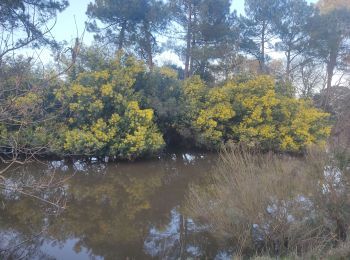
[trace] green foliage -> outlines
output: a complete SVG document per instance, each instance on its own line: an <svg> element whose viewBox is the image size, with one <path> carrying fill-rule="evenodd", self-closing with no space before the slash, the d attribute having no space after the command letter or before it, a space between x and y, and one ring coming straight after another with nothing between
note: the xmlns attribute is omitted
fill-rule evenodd
<svg viewBox="0 0 350 260"><path fill-rule="evenodd" d="M56 45L57 43L52 39L48 33L50 31L48 21L56 17L57 13L63 11L68 5L68 0L32 0L30 1L18 0L7 1L0 1L0 29L2 33L0 48L0 60L7 55L8 55L13 51L27 46L36 47L47 44Z"/></svg>
<svg viewBox="0 0 350 260"><path fill-rule="evenodd" d="M216 78L215 72L223 70L221 68L227 69L227 66L223 65L224 61L228 62L232 61L228 57L233 57L238 44L237 15L230 12L231 0L174 0L168 2L171 10L171 19L175 22L177 27L181 30L178 37L185 37L186 44L179 46L177 41L173 43L176 45L175 51L185 58L185 77L193 75L200 75L202 79L213 82ZM216 60L215 64L211 61Z"/></svg>
<svg viewBox="0 0 350 260"><path fill-rule="evenodd" d="M327 65L337 67L341 69L345 58L349 55L348 41L350 37L350 33L348 29L350 24L350 10L343 8L345 9L335 9L327 13L315 15L309 25L309 31L311 39L310 42L309 50L314 57L322 61Z"/></svg>
<svg viewBox="0 0 350 260"><path fill-rule="evenodd" d="M76 64L76 76L62 80L58 79L51 81L49 87L37 89L35 84L41 84L40 77L20 62L14 68L23 66L22 73L25 80L13 91L2 91L3 108L12 107L1 117L1 145L6 153L14 143L20 146L23 152L35 147L45 154L92 156L109 156L120 159L133 159L153 155L164 147L164 138L169 146L176 145L189 147L198 147L210 150L215 150L228 141L240 141L253 145L260 145L262 149L293 152L301 152L308 146L314 144L324 144L330 132L328 115L312 107L311 101L293 98L290 84L275 80L268 76L251 77L228 81L222 86L209 87L199 76L193 76L183 81L179 80L177 72L168 67L161 67L148 71L143 63L119 51L115 59L108 59L103 52L96 52L91 48L84 51L86 58ZM16 74L11 70L2 70L3 75L7 75L1 85L3 90L10 89L15 84Z"/></svg>
<svg viewBox="0 0 350 260"><path fill-rule="evenodd" d="M145 59L151 69L153 66L153 56L157 49L157 43L155 39L155 33L164 30L168 20L167 12L163 1L157 0L144 0L140 1L120 0L109 0L107 1L95 0L94 3L90 3L87 10L87 14L92 20L92 22L88 23L88 29L96 33L95 38L106 42L110 44L113 43L119 50L126 49L132 49L141 57ZM97 24L96 20L104 24L106 29L101 29Z"/></svg>
<svg viewBox="0 0 350 260"><path fill-rule="evenodd" d="M180 103L180 99L182 95L181 88L181 83L178 79L178 72L168 67L159 67L161 68L156 68L151 72L144 75L142 80L139 80L136 84L136 88L141 97L143 106L147 107L151 107L154 111L158 126L163 130L161 131L167 131L168 128L172 128L174 122L179 116L181 110Z"/></svg>
<svg viewBox="0 0 350 260"><path fill-rule="evenodd" d="M275 84L272 78L263 76L254 79L236 86L231 86L234 94L236 103L240 109L240 114L238 115L241 119L240 123L232 128L235 136L241 141L260 144L265 149L272 149L284 151L298 152L304 149L309 145L314 144L323 144L330 133L330 128L327 124L328 114L322 112L312 107L311 103L304 100L286 97L277 95L275 89Z"/></svg>
<svg viewBox="0 0 350 260"><path fill-rule="evenodd" d="M283 151L298 152L313 144L324 144L330 132L330 128L327 122L328 115L312 107L310 101L303 100L281 95L276 92L276 85L273 79L267 76L260 76L242 83L230 82L221 87L207 88L204 83L197 76L186 81L183 86L184 100L186 104L186 122L197 145L209 148L217 148L227 140L242 141L252 145L259 145L263 148Z"/></svg>
<svg viewBox="0 0 350 260"><path fill-rule="evenodd" d="M273 26L277 14L279 13L280 7L283 1L267 0L263 1L255 0L245 0L245 11L247 16L241 18L242 24L246 36L244 44L242 46L247 52L255 56L259 62L260 68L260 72L266 72L266 61L267 57L266 52L267 45L274 33Z"/></svg>
<svg viewBox="0 0 350 260"><path fill-rule="evenodd" d="M188 112L186 112L186 119L189 120L189 127L192 128L196 141L198 145L210 148L219 147L222 142L224 141L227 136L225 134L226 126L230 124L230 120L236 115L232 107L230 97L224 88L219 88L219 87L210 89L206 87L204 82L198 77L192 77L185 82L183 86L184 96L184 101L187 105Z"/></svg>
<svg viewBox="0 0 350 260"><path fill-rule="evenodd" d="M4 59L0 67L0 76L1 80L0 85L0 129L0 153L7 154L12 152L21 153L31 152L36 154L47 152L50 141L50 123L45 121L49 118L46 111L50 110L50 105L46 102L47 89L43 89L44 81L41 71L32 64L30 59L25 59L20 57L15 59ZM46 123L46 127L42 127L44 122ZM54 80L50 84L55 85Z"/></svg>
<svg viewBox="0 0 350 260"><path fill-rule="evenodd" d="M142 156L152 154L162 148L164 143L162 137L153 121L154 117L152 109L141 109L134 88L137 76L144 71L144 67L142 63L138 62L134 58L119 54L116 60L111 63L108 69L97 71L80 73L75 81L70 84L63 87L56 92L56 97L61 103L66 110L64 114L68 115L65 122L69 129L62 129L64 132L64 151L72 154L87 155L104 155L115 156L122 159L131 159Z"/></svg>

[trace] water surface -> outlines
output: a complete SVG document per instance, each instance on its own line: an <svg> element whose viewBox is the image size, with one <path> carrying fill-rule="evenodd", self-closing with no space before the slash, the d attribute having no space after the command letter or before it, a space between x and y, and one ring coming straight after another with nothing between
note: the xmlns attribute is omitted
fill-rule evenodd
<svg viewBox="0 0 350 260"><path fill-rule="evenodd" d="M3 190L0 205L0 246L2 258L23 259L179 259L194 258L223 259L225 255L211 236L185 212L185 199L190 185L195 184L199 186L217 160L217 156L205 154L173 154L161 159L130 163L73 162L53 161L46 164L33 164L17 169L7 185L13 188L19 181L23 184L38 182L46 183L51 175L53 180L71 177L61 185L39 193L39 197L66 206L65 211L60 211L55 207L36 199L8 190Z"/></svg>

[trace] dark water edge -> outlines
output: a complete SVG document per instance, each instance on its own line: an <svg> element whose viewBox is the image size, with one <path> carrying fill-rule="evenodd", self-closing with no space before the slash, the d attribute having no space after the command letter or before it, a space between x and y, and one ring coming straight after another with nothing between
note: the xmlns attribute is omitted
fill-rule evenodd
<svg viewBox="0 0 350 260"><path fill-rule="evenodd" d="M207 232L206 228L192 219L186 208L186 198L190 185L200 185L216 163L218 155L201 152L192 152L190 153L171 153L152 160L143 160L132 162L102 162L96 158L89 161L75 160L55 160L27 165L8 173L9 179L6 184L11 187L36 183L48 178L63 179L70 177L64 184L48 190L39 191L38 196L50 201L64 202L66 209L60 212L53 206L38 200L7 190L2 191L0 201L0 258L9 259L183 259L192 258L227 259L230 251L224 248Z"/></svg>
<svg viewBox="0 0 350 260"><path fill-rule="evenodd" d="M0 153L1 158L10 162L15 156L19 162L34 161L44 162L57 161L64 161L68 163L79 161L94 163L99 162L104 163L108 162L115 163L128 163L148 161L152 161L156 160L165 159L165 160L175 154L179 155L183 154L200 155L211 155L219 153L220 149L208 149L204 147L197 147L189 140L189 144L179 144L170 146L168 145L163 149L157 152L150 154L144 154L138 157L132 158L121 158L117 156L89 155L65 154L61 154L49 152L36 153L34 157L32 157L27 154L18 154L14 155L10 153ZM0 161L0 170L8 165Z"/></svg>

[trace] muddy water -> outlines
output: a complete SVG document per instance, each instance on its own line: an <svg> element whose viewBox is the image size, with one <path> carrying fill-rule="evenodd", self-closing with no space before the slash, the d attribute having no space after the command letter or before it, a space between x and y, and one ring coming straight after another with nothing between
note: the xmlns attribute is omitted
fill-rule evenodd
<svg viewBox="0 0 350 260"><path fill-rule="evenodd" d="M6 184L7 190L3 190L0 200L0 258L11 259L186 259L190 258L225 259L226 255L201 225L192 219L185 207L185 198L191 184L200 185L217 159L217 155L193 154L172 154L158 160L128 163L74 162L54 161L43 164L32 164L16 170ZM24 190L33 183L43 183L35 195L41 199L20 195L13 191L16 186ZM54 206L42 201L46 200L67 207L63 211ZM48 190L44 187L49 181L53 187ZM55 183L60 180L65 180L64 183Z"/></svg>

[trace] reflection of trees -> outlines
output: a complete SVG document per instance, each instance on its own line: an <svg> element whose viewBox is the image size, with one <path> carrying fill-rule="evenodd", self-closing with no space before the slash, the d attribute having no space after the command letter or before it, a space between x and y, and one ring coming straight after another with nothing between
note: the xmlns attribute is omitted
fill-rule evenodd
<svg viewBox="0 0 350 260"><path fill-rule="evenodd" d="M143 236L148 232L147 222L143 219L145 211L149 210L151 206L150 201L152 195L162 184L161 180L164 172L160 171L153 171L154 169L146 167L140 164L140 168L136 165L133 172L128 172L124 166L120 165L117 170L112 166L105 175L94 174L87 176L77 176L70 182L69 197L69 207L50 230L50 235L63 241L68 238L75 237L80 239L79 245L90 249L94 255L102 255L108 259L117 257L124 258L136 250L132 247L137 241L141 244Z"/></svg>
<svg viewBox="0 0 350 260"><path fill-rule="evenodd" d="M2 200L3 206L0 211L0 259L20 259L24 258L29 259L49 259L49 256L42 252L40 249L43 239L43 232L47 227L47 216L51 215L52 209L50 208L40 208L40 205L36 204L37 201L27 197L23 198L7 196L7 200Z"/></svg>
<svg viewBox="0 0 350 260"><path fill-rule="evenodd" d="M169 223L161 229L154 227L151 228L148 235L144 241L144 250L151 256L158 259L196 259L204 256L209 259L214 259L218 250L218 246L213 238L202 228L198 228L194 221L192 219L181 213L181 209L174 208L171 212L171 218Z"/></svg>
<svg viewBox="0 0 350 260"><path fill-rule="evenodd" d="M19 233L15 233L12 231L4 232L3 230L0 234L0 248L6 248L6 250L2 249L0 251L0 259L48 259L46 260L54 259L47 254L41 251L41 247L43 239L39 235L34 237L27 238Z"/></svg>
<svg viewBox="0 0 350 260"><path fill-rule="evenodd" d="M204 239L195 238L194 229L195 224L174 210L184 199L189 182L206 172L211 162L206 160L199 161L193 158L179 156L177 160L162 160L155 162L138 162L131 164L91 164L79 163L69 164L55 163L57 174L66 176L72 171L76 172L75 176L65 185L65 192L67 196L67 209L58 217L49 213L41 203L28 198L9 202L5 210L6 214L2 214L0 218L11 228L17 232L28 236L18 240L25 241L30 235L37 234L47 227L47 232L39 237L47 242L54 241L59 245L63 245L69 240L77 240L74 250L79 251L83 248L88 249L91 256L102 256L107 259L121 259L132 258L141 259L166 256L173 257L201 255L201 251L206 252L207 242L202 242L203 246L193 246ZM166 251L157 251L158 248L145 247L145 239L154 241L158 241L158 245L163 245L167 241L175 241L171 246L167 246ZM169 226L177 226L173 233L168 232ZM7 213L9 219L4 219ZM158 247L155 242L154 247Z"/></svg>

